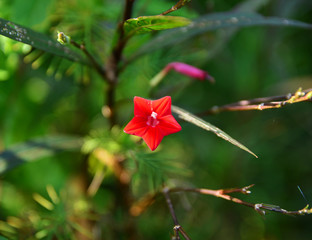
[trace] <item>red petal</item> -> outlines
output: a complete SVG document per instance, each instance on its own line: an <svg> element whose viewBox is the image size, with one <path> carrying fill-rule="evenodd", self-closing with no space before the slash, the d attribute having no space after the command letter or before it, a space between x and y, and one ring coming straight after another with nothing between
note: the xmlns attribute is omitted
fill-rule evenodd
<svg viewBox="0 0 312 240"><path fill-rule="evenodd" d="M143 135L143 139L151 150L154 151L158 146L162 140L164 136L160 130L159 131L158 127L149 127L144 136Z"/></svg>
<svg viewBox="0 0 312 240"><path fill-rule="evenodd" d="M146 117L151 115L152 111L152 101L150 100L139 97L134 97L134 114L135 116L139 116Z"/></svg>
<svg viewBox="0 0 312 240"><path fill-rule="evenodd" d="M160 117L168 115L171 115L171 97L169 96L167 96L160 99L152 101L152 105L153 109L152 111L156 112L159 118Z"/></svg>
<svg viewBox="0 0 312 240"><path fill-rule="evenodd" d="M178 122L176 121L172 115L168 115L168 116L163 117L160 119L159 120L159 124L157 126L161 132L164 136L178 132L182 129Z"/></svg>
<svg viewBox="0 0 312 240"><path fill-rule="evenodd" d="M137 117L135 116L126 126L124 129L124 131L125 133L134 135L142 137L146 132L148 128L147 124L146 123L146 118L141 117Z"/></svg>

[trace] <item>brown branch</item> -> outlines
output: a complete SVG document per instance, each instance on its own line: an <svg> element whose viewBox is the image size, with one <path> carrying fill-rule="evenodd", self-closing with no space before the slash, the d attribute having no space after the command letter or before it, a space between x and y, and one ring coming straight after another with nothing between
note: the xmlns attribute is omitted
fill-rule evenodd
<svg viewBox="0 0 312 240"><path fill-rule="evenodd" d="M127 19L131 18L133 7L135 0L125 0L125 5L123 17L116 29L117 39L116 45L113 46L112 51L106 62L106 77L108 84L106 91L105 89L106 97L106 105L103 109L107 114L111 128L117 123L117 115L115 107L116 97L116 87L119 81L119 66L122 59L122 55L127 41L124 36L124 24ZM124 159L118 159L117 156L114 160L114 170L116 175L117 181L115 184L115 202L113 212L118 213L122 209L123 214L122 219L124 219L124 228L121 232L120 228L116 228L115 230L113 239L121 239L125 237L130 240L138 239L136 225L130 211L133 204L132 193L131 194L130 181L124 163ZM120 236L124 234L124 237Z"/></svg>
<svg viewBox="0 0 312 240"><path fill-rule="evenodd" d="M309 204L304 208L300 210L294 211L289 211L281 208L281 207L274 205L262 203L258 203L254 204L252 203L246 202L238 198L233 197L224 193L242 192L240 193L248 194L252 193L248 190L255 185L251 185L246 187L240 188L224 189L214 190L208 189L186 188L173 188L168 191L173 192L193 192L202 194L207 195L211 195L217 197L243 205L252 208L262 215L265 215L266 211L271 211L280 213L288 215L299 215L312 214L312 208L309 208Z"/></svg>
<svg viewBox="0 0 312 240"><path fill-rule="evenodd" d="M131 18L132 13L133 9L133 5L135 1L136 0L126 0L126 4L124 13L123 18L123 22L124 22L130 18Z"/></svg>
<svg viewBox="0 0 312 240"><path fill-rule="evenodd" d="M221 191L222 194L228 194L238 192L238 193L242 193L246 195L250 194L252 192L249 189L253 187L255 185L253 184L250 185L242 188L237 188L223 189L218 191Z"/></svg>
<svg viewBox="0 0 312 240"><path fill-rule="evenodd" d="M191 1L192 0L179 0L178 3L177 3L169 9L159 15L166 15L181 8L182 7L187 3Z"/></svg>
<svg viewBox="0 0 312 240"><path fill-rule="evenodd" d="M163 191L163 193L171 215L174 223L175 225L173 229L174 229L175 234L175 238L176 240L180 240L178 227L175 226L180 226L179 224L174 210L173 207L170 197L168 193L169 189L168 188L164 188Z"/></svg>
<svg viewBox="0 0 312 240"><path fill-rule="evenodd" d="M124 24L127 20L131 18L132 13L133 9L133 5L135 1L136 0L125 0L125 7L122 21L118 24L117 32L118 36L117 44L114 47L112 51L111 58L110 56L109 61L114 71L110 72L107 77L111 81L117 81L118 70L118 66L121 60L123 51L128 39L124 37Z"/></svg>
<svg viewBox="0 0 312 240"><path fill-rule="evenodd" d="M242 100L238 102L233 103L221 106L215 106L209 110L198 114L200 116L216 114L227 111L238 111L259 110L263 110L267 109L280 108L290 104L306 101L312 101L312 89L301 90L301 88L296 91L296 92L292 94L290 93L285 95L268 97L258 98L253 99L249 100Z"/></svg>
<svg viewBox="0 0 312 240"><path fill-rule="evenodd" d="M169 209L173 219L173 221L175 225L179 225L177 218L175 214L171 200L169 194L168 194L170 190L168 189L170 188L165 187L162 192L163 192L164 195Z"/></svg>
<svg viewBox="0 0 312 240"><path fill-rule="evenodd" d="M254 204L246 202L243 201L237 198L235 198L229 195L225 194L226 193L240 192L244 192L243 188L233 189L222 189L216 190L197 188L173 188L169 191L173 193L176 192L193 192L203 194L205 195L209 195L217 197L240 204L250 207L254 207Z"/></svg>
<svg viewBox="0 0 312 240"><path fill-rule="evenodd" d="M109 119L111 127L116 123L115 98L116 84L117 86L119 75L119 66L122 59L122 54L125 46L128 40L124 37L124 27L123 29L124 24L127 19L131 18L133 7L135 0L125 0L125 7L122 21L118 25L116 32L118 35L118 39L116 44L113 48L112 52L106 64L106 78L109 84L107 91L106 89L107 96L106 101L107 107L110 113Z"/></svg>
<svg viewBox="0 0 312 240"><path fill-rule="evenodd" d="M167 190L168 193L185 192L192 192L201 194L214 196L220 198L239 204L252 208L262 215L265 215L266 211L271 211L281 213L287 215L301 215L312 214L312 208L309 208L309 204L304 208L300 210L292 211L285 210L278 206L269 204L261 203L252 203L246 202L238 198L233 197L228 194L236 192L246 194L251 194L250 188L254 186L253 184L242 188L223 189L215 190L199 188L178 188L180 187L168 189ZM149 195L133 205L132 208L138 209L140 210L136 212L136 216L140 215L144 210L154 202L159 193L154 193L156 194Z"/></svg>
<svg viewBox="0 0 312 240"><path fill-rule="evenodd" d="M101 67L101 66L89 52L86 48L84 44L79 44L76 42L72 40L70 40L70 44L71 44L82 51L87 57L90 61L92 65L102 78L105 79L106 74L105 69Z"/></svg>
<svg viewBox="0 0 312 240"><path fill-rule="evenodd" d="M180 236L179 233L187 240L191 240L186 233L179 223L174 210L169 194L170 190L170 189L166 187L164 188L163 188L162 192L165 198L174 223L175 225L173 229L175 233L174 238L176 240L180 240Z"/></svg>

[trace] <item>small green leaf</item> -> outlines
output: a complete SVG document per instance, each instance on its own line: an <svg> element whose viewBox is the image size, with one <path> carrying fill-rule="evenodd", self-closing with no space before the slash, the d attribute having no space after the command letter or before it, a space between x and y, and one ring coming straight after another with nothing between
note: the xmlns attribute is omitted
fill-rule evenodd
<svg viewBox="0 0 312 240"><path fill-rule="evenodd" d="M160 16L144 16L136 18L132 18L127 20L124 25L124 28L126 36L131 36L135 34L146 33L153 31L170 29L184 26L188 25L191 21L188 19L183 17L173 16L164 16L158 15Z"/></svg>
<svg viewBox="0 0 312 240"><path fill-rule="evenodd" d="M84 56L75 51L74 51L67 47L63 46L55 40L43 34L34 31L30 29L14 23L1 18L0 19L0 35L2 35L17 41L33 46L33 47L58 56L63 57L76 62L86 63Z"/></svg>
<svg viewBox="0 0 312 240"><path fill-rule="evenodd" d="M255 154L246 147L226 133L215 126L192 114L185 110L175 106L172 106L172 111L179 115L178 116L178 117L184 120L204 129L208 131L210 131L214 133L219 137L246 151L251 154L257 158L259 158Z"/></svg>
<svg viewBox="0 0 312 240"><path fill-rule="evenodd" d="M40 138L28 141L20 144L14 145L8 149L0 153L0 175L8 171L13 168L18 166L23 163L30 162L46 157L50 157L64 151L79 151L82 145L82 140L80 137L72 136L47 136L49 137Z"/></svg>

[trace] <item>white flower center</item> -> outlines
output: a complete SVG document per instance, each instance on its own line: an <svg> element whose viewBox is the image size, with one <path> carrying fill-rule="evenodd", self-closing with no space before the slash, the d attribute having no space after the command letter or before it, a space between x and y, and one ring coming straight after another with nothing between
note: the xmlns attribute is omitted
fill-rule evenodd
<svg viewBox="0 0 312 240"><path fill-rule="evenodd" d="M146 124L149 126L154 127L158 125L159 123L159 121L157 119L157 113L153 111L151 114L151 116L148 116Z"/></svg>
<svg viewBox="0 0 312 240"><path fill-rule="evenodd" d="M157 113L153 111L151 114L151 118L152 116L155 120L157 116Z"/></svg>

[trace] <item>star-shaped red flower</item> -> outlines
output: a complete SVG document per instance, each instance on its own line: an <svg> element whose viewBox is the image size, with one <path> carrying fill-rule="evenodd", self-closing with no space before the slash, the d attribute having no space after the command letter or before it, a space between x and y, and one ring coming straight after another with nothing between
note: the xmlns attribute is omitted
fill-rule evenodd
<svg viewBox="0 0 312 240"><path fill-rule="evenodd" d="M150 100L139 97L134 97L134 118L128 123L124 129L124 133L135 135L143 138L143 139L151 150L154 151L158 146L162 140L164 136L175 133L181 130L181 127L171 114L171 97L167 96L157 100Z"/></svg>

